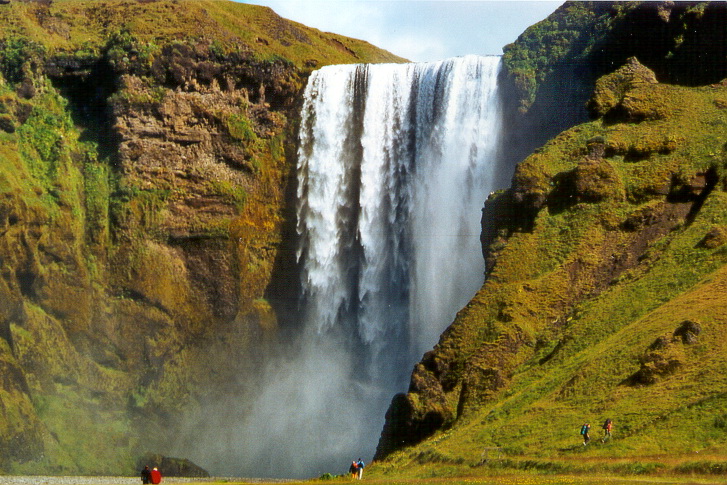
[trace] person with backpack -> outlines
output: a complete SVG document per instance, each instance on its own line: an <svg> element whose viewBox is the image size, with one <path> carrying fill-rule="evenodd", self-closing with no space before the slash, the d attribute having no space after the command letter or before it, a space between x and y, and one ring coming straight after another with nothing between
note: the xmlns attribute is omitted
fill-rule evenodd
<svg viewBox="0 0 727 485"><path fill-rule="evenodd" d="M613 426L612 421L611 419L606 419L602 427L604 431L604 435L601 442L605 443L606 441L611 439L611 434Z"/></svg>
<svg viewBox="0 0 727 485"><path fill-rule="evenodd" d="M349 468L349 472L351 475L352 479L354 479L357 477L358 471L358 467L356 461L352 461L352 463Z"/></svg>
<svg viewBox="0 0 727 485"><path fill-rule="evenodd" d="M365 465L361 458L359 458L357 463L356 463L358 474L358 479L361 480L362 478L363 470Z"/></svg>
<svg viewBox="0 0 727 485"><path fill-rule="evenodd" d="M148 465L142 469L141 474L141 480L143 485L148 485L151 481L151 470L150 470Z"/></svg>
<svg viewBox="0 0 727 485"><path fill-rule="evenodd" d="M590 429L590 424L588 423L584 423L581 428L580 433L582 435L583 439L583 445L585 446L589 443L591 438L590 437L589 433Z"/></svg>

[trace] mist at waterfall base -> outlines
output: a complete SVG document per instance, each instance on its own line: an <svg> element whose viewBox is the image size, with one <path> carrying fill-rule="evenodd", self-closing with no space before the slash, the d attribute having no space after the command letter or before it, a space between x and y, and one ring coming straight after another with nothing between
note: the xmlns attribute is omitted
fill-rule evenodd
<svg viewBox="0 0 727 485"><path fill-rule="evenodd" d="M217 475L301 478L344 473L353 459L372 459L392 395L406 391L413 366L437 341L439 336L484 282L484 265L480 240L481 209L488 194L503 184L498 168L500 105L497 85L499 57L466 56L433 63L328 66L312 73L306 88L299 135L297 231L302 291L298 330L280 341L278 350L257 370L251 395L207 409L212 440L199 435L198 448L188 455Z"/></svg>

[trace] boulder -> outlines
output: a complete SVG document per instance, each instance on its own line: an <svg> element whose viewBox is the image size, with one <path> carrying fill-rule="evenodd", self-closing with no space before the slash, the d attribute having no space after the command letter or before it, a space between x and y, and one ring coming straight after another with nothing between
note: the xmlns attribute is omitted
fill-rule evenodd
<svg viewBox="0 0 727 485"><path fill-rule="evenodd" d="M605 200L616 200L621 201L625 199L625 187L614 167L608 161L601 159L587 158L579 162L573 174L573 184L577 200L587 202L597 202Z"/></svg>
<svg viewBox="0 0 727 485"><path fill-rule="evenodd" d="M715 249L727 243L727 228L723 226L713 226L702 239L699 244L699 246L708 249Z"/></svg>
<svg viewBox="0 0 727 485"><path fill-rule="evenodd" d="M626 64L612 73L602 77L597 82L592 96L586 105L591 116L595 118L603 117L623 110L629 92L638 87L648 84L657 84L658 82L653 71L641 64L636 57L632 57L627 60Z"/></svg>
<svg viewBox="0 0 727 485"><path fill-rule="evenodd" d="M684 320L674 332L673 335L674 339L681 339L682 343L687 344L692 344L696 342L698 336L701 332L701 326L699 323L689 320Z"/></svg>
<svg viewBox="0 0 727 485"><path fill-rule="evenodd" d="M187 459L169 457L155 453L145 453L137 462L137 469L140 470L147 466L151 468L157 467L164 477L182 477L205 478L210 476L207 471Z"/></svg>

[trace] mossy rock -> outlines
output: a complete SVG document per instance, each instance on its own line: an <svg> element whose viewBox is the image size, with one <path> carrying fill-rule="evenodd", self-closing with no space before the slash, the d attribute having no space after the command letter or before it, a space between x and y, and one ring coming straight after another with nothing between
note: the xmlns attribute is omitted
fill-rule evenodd
<svg viewBox="0 0 727 485"><path fill-rule="evenodd" d="M462 415L467 407L476 406L480 405L488 399L492 398L495 392L502 388L508 382L508 378L503 370L498 368L485 366L476 364L469 367L463 380L462 387L458 409L458 415Z"/></svg>
<svg viewBox="0 0 727 485"><path fill-rule="evenodd" d="M636 118L637 112L633 108L629 109L629 104L624 102L629 92L636 88L646 84L654 84L658 83L654 72L641 64L637 58L633 57L628 59L626 64L611 74L601 77L597 82L592 96L587 105L589 111L592 117L597 118L603 117L610 113L614 113L620 108L618 115L630 119Z"/></svg>
<svg viewBox="0 0 727 485"><path fill-rule="evenodd" d="M10 323L10 333L13 344L13 351L24 372L30 391L41 393L46 392L53 393L57 382L70 383L79 383L83 369L83 362L70 341L60 321L33 304L24 303L18 323Z"/></svg>
<svg viewBox="0 0 727 485"><path fill-rule="evenodd" d="M588 158L580 162L573 173L573 185L576 197L579 201L590 202L597 202L608 200L623 201L625 198L625 189L623 183L614 167L607 160L592 159Z"/></svg>
<svg viewBox="0 0 727 485"><path fill-rule="evenodd" d="M142 470L146 465L151 469L157 467L164 477L182 477L205 478L210 476L209 472L186 458L175 458L156 453L146 453L137 460L137 469Z"/></svg>
<svg viewBox="0 0 727 485"><path fill-rule="evenodd" d="M44 451L42 432L43 427L36 413L30 397L29 390L21 367L16 360L8 343L4 338L0 338L0 376L2 376L2 389L0 389L0 400L2 407L0 414L0 469L7 469L12 461L25 461L38 458Z"/></svg>
<svg viewBox="0 0 727 485"><path fill-rule="evenodd" d="M0 114L0 130L1 130L7 133L14 133L16 128L15 123L13 117L7 114Z"/></svg>
<svg viewBox="0 0 727 485"><path fill-rule="evenodd" d="M451 422L452 416L446 405L433 406L429 401L426 406L422 406L416 394L396 394L386 414L386 423L382 432L381 439L377 447L375 459L382 458L396 450L419 442L432 435L446 423Z"/></svg>
<svg viewBox="0 0 727 485"><path fill-rule="evenodd" d="M120 272L118 282L123 288L123 293L134 299L167 312L174 316L188 316L195 313L194 297L192 289L189 285L188 271L182 253L177 249L152 241L145 241L125 249L117 255L119 264L124 265L126 271Z"/></svg>
<svg viewBox="0 0 727 485"><path fill-rule="evenodd" d="M699 244L702 247L709 249L715 249L724 245L727 241L727 227L723 226L716 226L711 228L707 234L703 237Z"/></svg>
<svg viewBox="0 0 727 485"><path fill-rule="evenodd" d="M545 171L539 159L532 160L538 155L536 155L522 162L516 169L512 183L512 189L513 201L527 209L532 211L536 211L543 207L552 188L553 183L552 176Z"/></svg>
<svg viewBox="0 0 727 485"><path fill-rule="evenodd" d="M639 370L627 379L628 385L653 385L660 379L670 376L678 372L686 363L685 351L683 346L695 343L701 331L701 325L687 319L679 325L670 338L666 336L661 336L655 340L641 357Z"/></svg>

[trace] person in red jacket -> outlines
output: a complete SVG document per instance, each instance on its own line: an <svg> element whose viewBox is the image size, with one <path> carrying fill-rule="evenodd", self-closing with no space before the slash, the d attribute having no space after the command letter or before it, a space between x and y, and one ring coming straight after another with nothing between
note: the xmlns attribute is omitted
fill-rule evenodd
<svg viewBox="0 0 727 485"><path fill-rule="evenodd" d="M611 434L613 426L612 420L607 418L602 427L604 431L604 435L602 439L602 442L606 443L606 441L611 439Z"/></svg>
<svg viewBox="0 0 727 485"><path fill-rule="evenodd" d="M161 483L162 477L160 472L158 468L154 467L151 472L150 476L152 484L157 485Z"/></svg>

